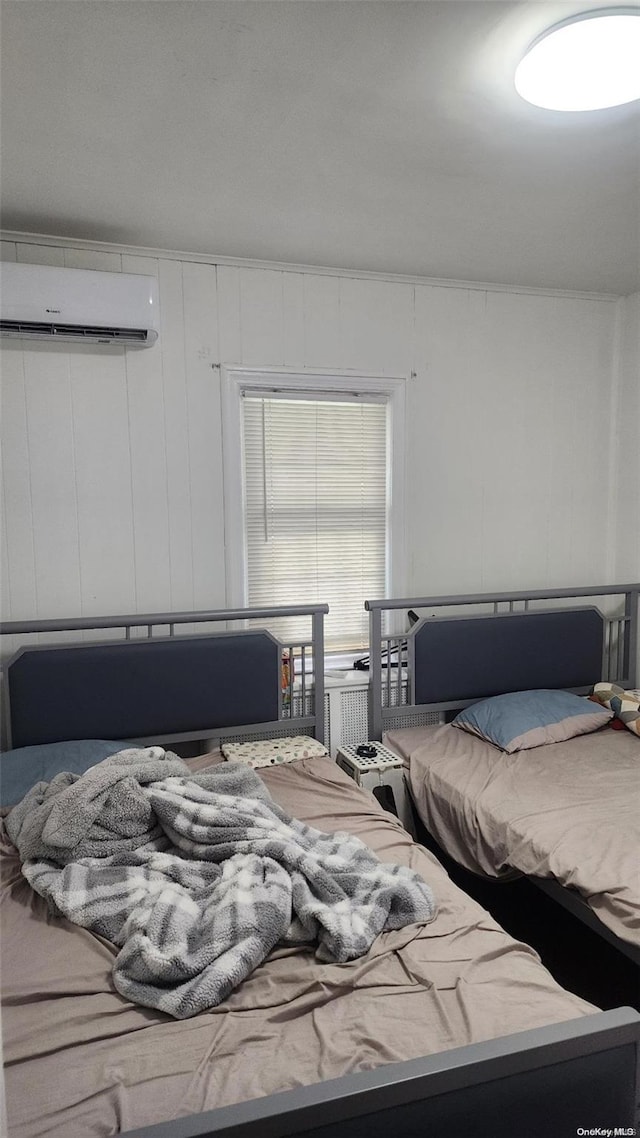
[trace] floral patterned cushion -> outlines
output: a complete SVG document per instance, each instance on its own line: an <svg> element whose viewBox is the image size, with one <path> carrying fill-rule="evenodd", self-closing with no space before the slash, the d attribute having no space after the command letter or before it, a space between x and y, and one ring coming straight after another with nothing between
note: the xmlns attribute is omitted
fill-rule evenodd
<svg viewBox="0 0 640 1138"><path fill-rule="evenodd" d="M298 736L238 743L221 743L221 750L226 760L243 762L255 769L262 767L287 763L306 758L324 756L328 754L326 747L315 739L307 736Z"/></svg>

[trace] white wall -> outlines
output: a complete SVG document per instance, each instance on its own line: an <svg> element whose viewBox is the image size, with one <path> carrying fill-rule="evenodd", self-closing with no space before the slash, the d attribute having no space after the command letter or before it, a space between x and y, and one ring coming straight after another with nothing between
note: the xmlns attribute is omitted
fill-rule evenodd
<svg viewBox="0 0 640 1138"><path fill-rule="evenodd" d="M614 537L622 542L624 529L615 522L616 434L613 421L614 300L475 289L246 266L219 265L47 244L4 242L4 258L157 274L160 283L161 333L159 344L148 351L6 342L3 348L3 454L2 615L17 618L213 607L225 603L221 417L218 363L353 371L408 375L407 465L409 526L408 591L413 593L583 584L611 579L625 558L615 559Z"/></svg>
<svg viewBox="0 0 640 1138"><path fill-rule="evenodd" d="M614 447L616 464L615 475L616 501L616 578L621 581L638 581L640 577L640 292L619 301L619 347Z"/></svg>

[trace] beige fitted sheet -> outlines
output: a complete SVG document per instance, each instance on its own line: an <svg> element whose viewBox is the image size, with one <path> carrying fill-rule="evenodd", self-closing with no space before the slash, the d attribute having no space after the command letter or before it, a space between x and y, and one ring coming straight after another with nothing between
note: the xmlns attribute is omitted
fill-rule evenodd
<svg viewBox="0 0 640 1138"><path fill-rule="evenodd" d="M409 782L416 807L428 830L451 856L472 871L498 876L511 867L528 875L550 878L577 890L602 922L622 940L640 946L640 740L630 732L604 729L578 738L509 754L451 725L391 731L386 735L387 744L403 756L409 765Z"/></svg>
<svg viewBox="0 0 640 1138"><path fill-rule="evenodd" d="M556 985L532 949L512 940L482 908L452 884L442 867L328 758L317 758L263 771L269 790L285 810L322 830L346 829L362 838L382 859L412 866L426 878L436 895L438 911L434 921L381 935L365 958L345 964L318 963L311 949L278 949L222 1005L187 1021L176 1021L156 1011L131 1004L115 992L111 980L113 945L49 913L21 876L18 863L5 839L1 901L4 1054L10 1138L95 1138L452 1047L587 1014L595 1008Z"/></svg>

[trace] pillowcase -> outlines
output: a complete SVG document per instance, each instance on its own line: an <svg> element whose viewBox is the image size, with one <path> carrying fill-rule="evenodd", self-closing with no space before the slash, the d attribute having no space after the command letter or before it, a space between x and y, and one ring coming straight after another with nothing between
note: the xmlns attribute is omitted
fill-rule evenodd
<svg viewBox="0 0 640 1138"><path fill-rule="evenodd" d="M259 740L242 743L221 743L221 750L226 760L243 762L255 769L262 767L292 762L303 758L324 756L328 754L326 747L315 739L307 736L297 736L266 740Z"/></svg>
<svg viewBox="0 0 640 1138"><path fill-rule="evenodd" d="M618 721L636 735L640 737L640 689L626 690L615 684L608 682L601 682L594 685L593 696L601 704L612 711Z"/></svg>
<svg viewBox="0 0 640 1138"><path fill-rule="evenodd" d="M56 775L64 771L81 774L100 761L130 746L126 741L76 740L23 747L5 752L0 757L0 801L2 806L14 806L39 781L49 781Z"/></svg>
<svg viewBox="0 0 640 1138"><path fill-rule="evenodd" d="M543 689L510 693L486 699L463 710L453 721L453 725L480 737L509 753L569 739L599 729L612 718L613 712L605 707L598 708L593 702L569 692Z"/></svg>

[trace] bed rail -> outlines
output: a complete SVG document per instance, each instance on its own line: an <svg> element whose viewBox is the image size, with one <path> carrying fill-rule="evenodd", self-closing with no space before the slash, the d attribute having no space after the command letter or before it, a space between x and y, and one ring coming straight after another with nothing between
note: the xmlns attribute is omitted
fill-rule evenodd
<svg viewBox="0 0 640 1138"><path fill-rule="evenodd" d="M129 1132L129 1138L304 1138L387 1138L392 1134L458 1136L471 1133L477 1138L561 1138L578 1133L635 1133L640 1017L633 1009L622 1008L450 1050L399 1064L389 1064L372 1070Z"/></svg>

